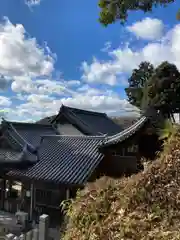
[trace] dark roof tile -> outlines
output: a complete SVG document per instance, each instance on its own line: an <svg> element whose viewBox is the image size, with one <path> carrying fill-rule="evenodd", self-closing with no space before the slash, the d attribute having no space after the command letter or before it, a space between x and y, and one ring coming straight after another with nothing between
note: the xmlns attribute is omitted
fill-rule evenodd
<svg viewBox="0 0 180 240"><path fill-rule="evenodd" d="M36 124L44 124L51 125L51 123L56 116L57 115L52 115L54 116L46 117L44 118L39 120L39 121L36 122Z"/></svg>
<svg viewBox="0 0 180 240"><path fill-rule="evenodd" d="M100 145L101 147L105 147L116 144L123 141L134 134L135 133L141 128L148 119L146 116L143 116L132 125L126 129L122 131L121 132L114 135L106 138L104 142L101 144Z"/></svg>
<svg viewBox="0 0 180 240"><path fill-rule="evenodd" d="M98 151L98 145L103 141L104 137L82 136L45 136L38 153L40 161L26 171L12 171L8 173L8 175L15 176L20 176L30 178L28 179L44 180L67 184L75 184L80 185L85 183L88 179L94 170L100 162L104 156Z"/></svg>
<svg viewBox="0 0 180 240"><path fill-rule="evenodd" d="M42 134L43 135L52 135L56 134L56 130L50 125L46 125L33 123L29 123L11 122L7 122L6 120L5 124L8 125L8 130L10 137L16 139L19 143L23 145L26 143L28 143L35 147L37 147L40 143Z"/></svg>
<svg viewBox="0 0 180 240"><path fill-rule="evenodd" d="M117 124L104 113L102 113L90 111L68 107L63 105L60 110L59 115L63 114L68 118L70 119L72 123L74 123L81 129L89 135L102 135L106 134L110 136L122 131L122 127ZM58 119L58 116L55 118Z"/></svg>
<svg viewBox="0 0 180 240"><path fill-rule="evenodd" d="M5 167L12 168L20 167L23 165L31 165L37 162L38 160L38 156L37 154L41 139L41 136L45 134L50 135L55 134L56 132L52 127L52 126L39 125L31 123L24 123L10 122L3 120L1 124L1 137L0 141L1 145L0 150L0 162L1 168L7 168Z"/></svg>

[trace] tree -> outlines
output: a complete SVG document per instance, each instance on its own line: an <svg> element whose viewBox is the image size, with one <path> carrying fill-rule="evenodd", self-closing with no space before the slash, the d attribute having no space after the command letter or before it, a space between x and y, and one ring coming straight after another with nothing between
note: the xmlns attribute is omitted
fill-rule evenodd
<svg viewBox="0 0 180 240"><path fill-rule="evenodd" d="M156 109L161 111L162 112L164 116L169 116L173 114L171 113L179 112L180 110L180 73L175 65L167 62L164 62L158 66L149 80L146 88L145 89L146 101L146 105L151 106L152 106Z"/></svg>
<svg viewBox="0 0 180 240"><path fill-rule="evenodd" d="M99 6L101 9L99 21L105 26L106 26L115 22L119 20L123 23L127 20L128 15L129 11L134 11L141 10L145 12L151 12L153 7L161 6L164 7L171 3L172 3L176 0L99 0ZM177 19L179 19L180 17L180 13L177 13Z"/></svg>
<svg viewBox="0 0 180 240"><path fill-rule="evenodd" d="M142 62L137 69L134 69L130 78L128 79L129 87L125 89L126 93L128 97L128 101L133 105L139 108L142 108L143 106L143 102L144 88L148 80L152 75L154 71L154 68L152 64L148 62Z"/></svg>

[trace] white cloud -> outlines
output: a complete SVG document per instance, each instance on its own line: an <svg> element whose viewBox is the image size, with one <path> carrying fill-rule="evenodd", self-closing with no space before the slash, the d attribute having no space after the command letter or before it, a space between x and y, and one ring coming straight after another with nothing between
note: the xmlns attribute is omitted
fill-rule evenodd
<svg viewBox="0 0 180 240"><path fill-rule="evenodd" d="M28 38L27 33L24 28L22 24L13 25L6 17L0 25L0 71L3 75L12 77L17 76L27 75L31 77L42 76L51 74L54 68L53 66L54 62L53 56L45 53L46 49L39 46L37 43L35 38Z"/></svg>
<svg viewBox="0 0 180 240"><path fill-rule="evenodd" d="M67 105L73 107L91 110L103 112L105 112L111 115L127 114L127 112L130 112L132 114L137 114L137 109L128 103L127 100L123 99L122 100L119 96L111 95L113 96L102 95L98 96L98 95L91 96L93 95L80 95L73 98L66 98L61 100L64 105Z"/></svg>
<svg viewBox="0 0 180 240"><path fill-rule="evenodd" d="M87 62L83 62L82 66L83 74L83 78L86 82L91 83L102 83L107 84L111 86L116 85L123 85L123 81L121 82L124 78L124 74L130 74L133 69L137 67L143 61L149 61L156 66L163 61L168 61L175 64L180 71L180 44L179 46L180 38L180 24L178 24L170 31L163 36L160 40L148 43L144 47L135 49L128 45L124 47L119 47L116 49L109 51L108 54L111 60L105 61L101 61L96 58L95 60L93 59L92 63L88 64ZM118 78L120 79L118 82Z"/></svg>
<svg viewBox="0 0 180 240"><path fill-rule="evenodd" d="M47 95L32 94L27 97L27 101L31 102L35 104L40 104L42 106L44 104L48 103L52 103L52 101L56 98L51 97Z"/></svg>
<svg viewBox="0 0 180 240"><path fill-rule="evenodd" d="M49 98L49 96L45 96L41 95L42 96L32 94L28 97L26 102L19 105L11 111L9 111L8 118L15 119L27 119L38 120L44 117L53 115L58 112L61 105L62 104L73 107L79 108L96 111L105 112L110 115L115 116L122 114L128 114L138 116L138 110L134 107L128 103L126 99L122 99L116 94L107 91L107 93L97 95L97 92L85 94L83 93L85 92L79 93L75 96L60 98L62 99L57 99Z"/></svg>
<svg viewBox="0 0 180 240"><path fill-rule="evenodd" d="M82 83L78 80L68 80L70 81L66 81L66 85L69 86L80 86L81 84Z"/></svg>
<svg viewBox="0 0 180 240"><path fill-rule="evenodd" d="M93 61L94 62L90 65L87 64L87 62L83 62L81 68L83 71L82 79L90 83L94 83L95 82L108 84L112 86L116 84L117 80L116 81L116 77L114 74L113 69L111 69L111 63L109 62L105 63L101 62L94 58Z"/></svg>
<svg viewBox="0 0 180 240"><path fill-rule="evenodd" d="M25 4L29 6L30 7L31 7L35 6L40 5L41 0L25 0Z"/></svg>
<svg viewBox="0 0 180 240"><path fill-rule="evenodd" d="M7 109L11 110L8 115L9 118L19 120L30 119L37 120L43 117L55 114L59 109L62 103L69 106L97 111L106 112L111 115L128 114L137 114L137 109L131 105L119 94L116 86L123 86L127 84L127 79L132 70L138 66L143 61L149 61L156 66L166 60L177 65L180 71L180 25L176 25L172 30L162 36L162 38L144 45L140 48L135 48L130 45L122 46L113 49L109 43L110 48L106 46L106 52L102 53L107 55L109 59L105 61L99 60L95 56L91 63L83 62L81 67L82 71L82 78L75 80L64 80L62 75L58 75L53 79L51 75L55 76L54 67L54 58L48 47L41 48L37 43L35 39L25 37L26 33L22 26L15 26L6 21L0 26L0 60L4 57L5 61L0 61L0 72L3 70L2 74L7 79L13 78L11 87L15 94L14 98L19 101L17 105L11 109L11 106L6 105ZM2 33L5 33L6 39L4 42L6 52L1 51ZM12 59L16 59L17 65L12 64ZM7 37L11 34L11 43ZM36 61L38 62L38 66L32 64ZM15 44L13 39L22 39L15 42ZM4 30L6 27L12 30ZM22 54L25 57L18 57ZM22 61L25 59L30 59L27 61ZM22 44L16 44L20 41Z"/></svg>
<svg viewBox="0 0 180 240"><path fill-rule="evenodd" d="M164 30L164 25L162 21L156 18L151 18L147 17L141 21L139 21L135 23L130 26L127 27L127 30L136 35L137 37L148 40L155 40L159 39L163 36Z"/></svg>
<svg viewBox="0 0 180 240"><path fill-rule="evenodd" d="M0 96L0 106L3 107L9 107L12 103L12 101L8 98L4 96ZM2 109L1 108L1 110L2 110Z"/></svg>

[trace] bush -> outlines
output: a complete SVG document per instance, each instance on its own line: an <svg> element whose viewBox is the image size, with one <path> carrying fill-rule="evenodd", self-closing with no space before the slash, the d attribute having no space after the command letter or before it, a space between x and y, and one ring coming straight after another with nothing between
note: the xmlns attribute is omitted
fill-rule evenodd
<svg viewBox="0 0 180 240"><path fill-rule="evenodd" d="M63 238L65 240L103 240L107 239L118 240L129 239L138 240L136 239L147 240L154 239L173 240L180 239L180 151L180 134L178 130L168 139L165 145L164 150L160 157L152 163L142 172L129 178L124 178L117 180L104 177L94 183L88 184L84 190L78 193L77 197L70 205L68 209L67 214L69 221L66 232Z"/></svg>

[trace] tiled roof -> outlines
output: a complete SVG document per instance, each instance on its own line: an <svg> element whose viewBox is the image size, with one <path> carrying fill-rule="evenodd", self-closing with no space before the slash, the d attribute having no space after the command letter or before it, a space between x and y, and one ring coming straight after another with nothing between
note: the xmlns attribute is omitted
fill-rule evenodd
<svg viewBox="0 0 180 240"><path fill-rule="evenodd" d="M39 121L36 122L36 124L43 124L50 125L53 120L56 116L57 115L52 115L54 116L46 117L44 118L39 120Z"/></svg>
<svg viewBox="0 0 180 240"><path fill-rule="evenodd" d="M46 135L54 135L57 133L55 128L54 128L50 125L39 124L33 123L12 122L10 122L4 121L3 124L7 126L8 128L9 135L17 141L24 146L24 144L28 143L28 145L33 146L31 147L35 148L38 146L39 146L41 140L41 136Z"/></svg>
<svg viewBox="0 0 180 240"><path fill-rule="evenodd" d="M100 144L100 147L104 147L112 145L123 141L134 134L135 133L141 128L148 119L146 116L143 116L132 125L126 129L117 134L114 135L106 138L105 141L104 140L102 144Z"/></svg>
<svg viewBox="0 0 180 240"><path fill-rule="evenodd" d="M30 166L30 165L35 163L37 160L37 155L35 154L31 154L30 151L29 153L25 147L24 148L22 151L18 151L13 149L0 149L0 166L1 170L6 169L6 170L9 169L9 170L15 168L22 168L26 166Z"/></svg>
<svg viewBox="0 0 180 240"><path fill-rule="evenodd" d="M0 149L0 166L4 168L12 166L11 167L13 168L18 166L19 167L23 165L26 165L26 163L32 164L37 162L38 160L37 151L40 144L41 136L41 135L48 134L50 135L55 134L55 131L51 126L39 125L31 123L24 123L10 122L3 120L1 124L1 131L2 137L1 135L0 143L5 142L8 144L6 147L1 146Z"/></svg>
<svg viewBox="0 0 180 240"><path fill-rule="evenodd" d="M51 181L58 183L67 184L75 184L80 185L85 183L102 159L103 155L98 151L98 145L103 141L104 137L102 136L45 136L41 145L38 152L39 160L37 163L26 171L12 171L7 174L13 176L17 176L24 177L30 179L42 180Z"/></svg>
<svg viewBox="0 0 180 240"><path fill-rule="evenodd" d="M122 131L122 128L118 125L104 113L102 113L90 111L68 107L63 105L60 110L59 114L53 121L57 119L62 115L63 115L67 118L68 118L71 123L76 125L80 129L88 135L102 135L106 134L110 136Z"/></svg>

